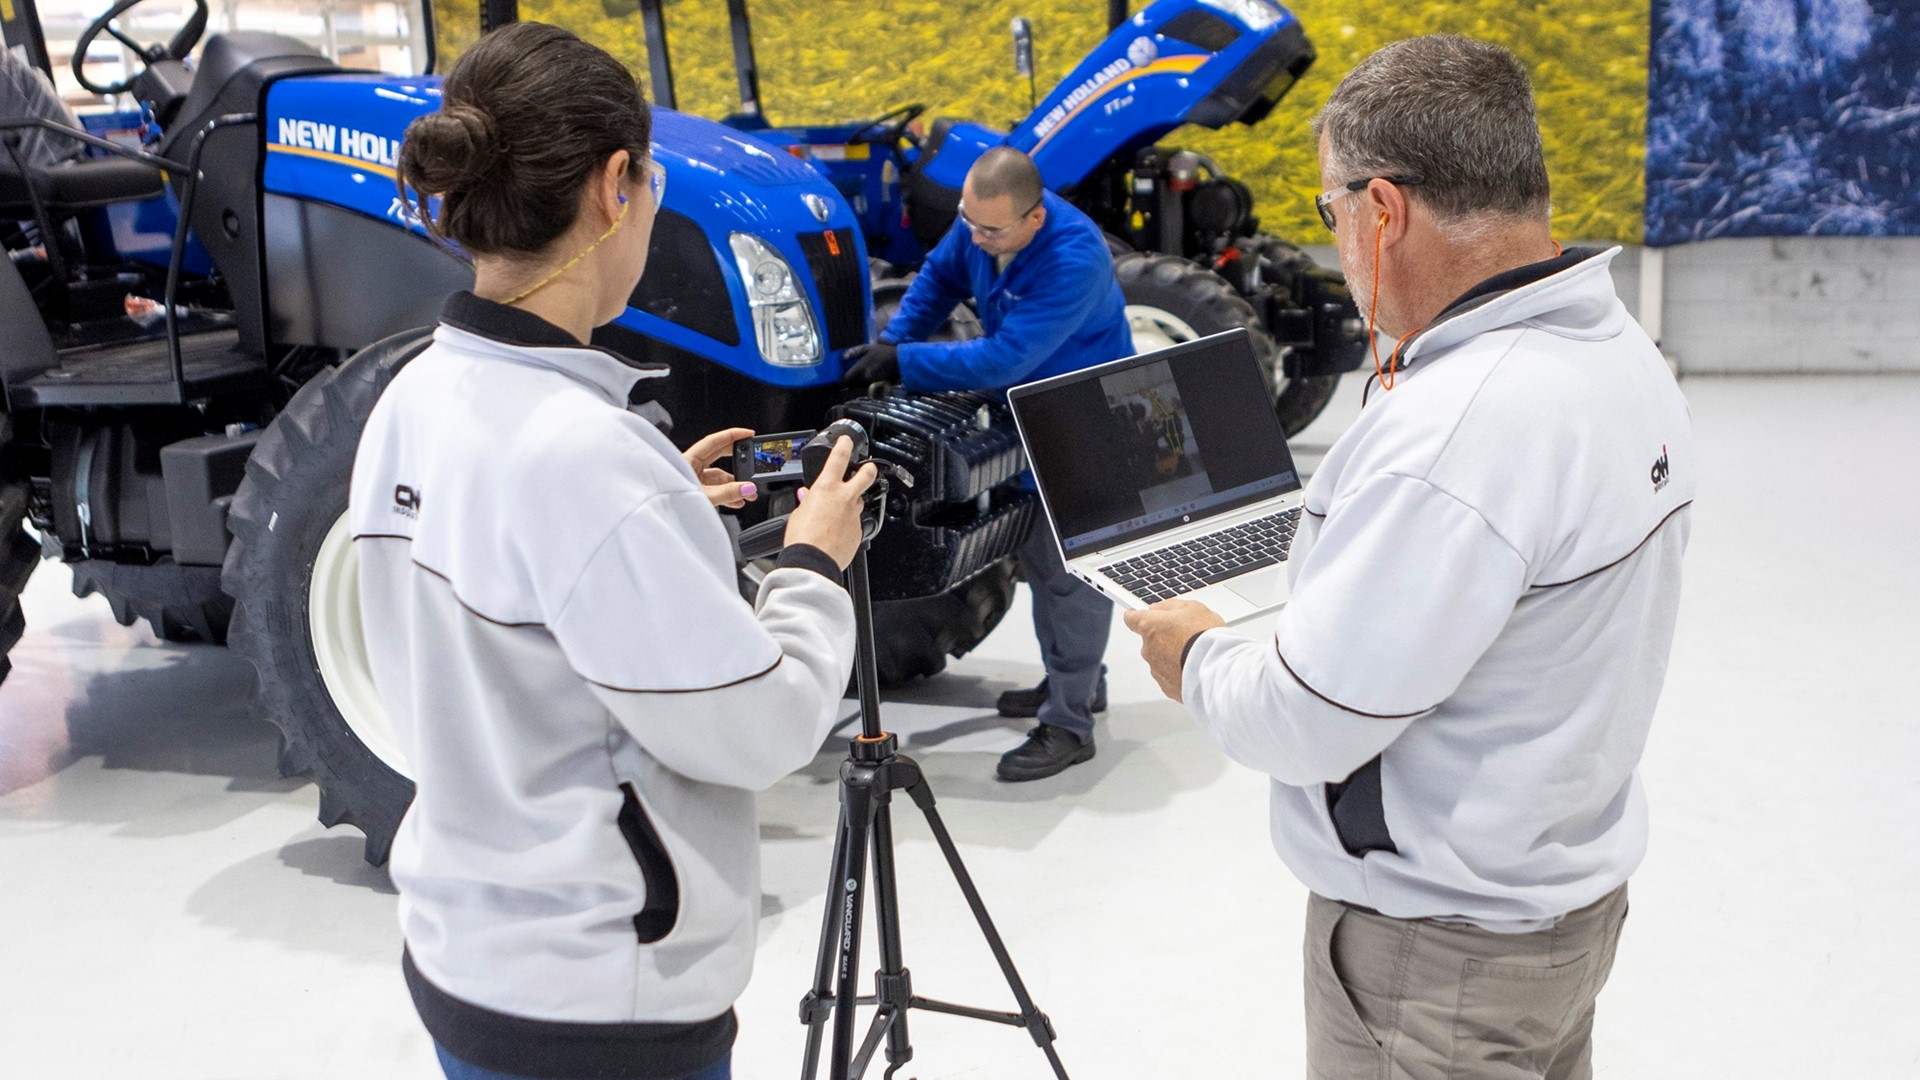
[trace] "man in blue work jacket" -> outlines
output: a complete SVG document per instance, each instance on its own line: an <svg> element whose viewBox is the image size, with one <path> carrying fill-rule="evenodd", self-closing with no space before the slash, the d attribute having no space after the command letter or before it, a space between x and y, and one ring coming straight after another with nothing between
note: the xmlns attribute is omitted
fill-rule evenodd
<svg viewBox="0 0 1920 1080"><path fill-rule="evenodd" d="M966 175L956 224L932 251L877 343L847 350L847 383L896 382L912 391L967 390L993 392L1132 355L1134 349L1109 251L1101 229L1077 208L1045 189L1033 160L1019 150L1001 146L984 154ZM1046 675L1038 687L1001 694L998 704L1002 716L1039 718L1025 742L1002 757L996 771L1002 780L1021 781L1050 776L1094 756L1093 714L1106 708L1104 655L1110 630L1111 602L1066 571L1052 529L1038 517L1018 559L1032 592L1032 611ZM943 325L956 304L973 297L986 335L965 342L929 342L924 339Z"/></svg>

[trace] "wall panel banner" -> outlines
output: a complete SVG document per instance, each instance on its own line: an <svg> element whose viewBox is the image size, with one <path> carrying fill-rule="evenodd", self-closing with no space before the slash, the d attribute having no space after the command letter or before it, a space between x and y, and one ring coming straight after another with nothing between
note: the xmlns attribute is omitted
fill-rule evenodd
<svg viewBox="0 0 1920 1080"><path fill-rule="evenodd" d="M1723 237L1831 235L1866 236L1920 235L1920 4L1910 0L1654 0L1652 14L1648 123L1646 240L1651 245L1669 245Z"/></svg>

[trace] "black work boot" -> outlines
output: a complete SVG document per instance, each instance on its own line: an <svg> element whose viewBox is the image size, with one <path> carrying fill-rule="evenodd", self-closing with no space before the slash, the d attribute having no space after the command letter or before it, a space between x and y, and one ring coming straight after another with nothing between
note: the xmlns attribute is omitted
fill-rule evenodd
<svg viewBox="0 0 1920 1080"><path fill-rule="evenodd" d="M1010 690L1002 693L997 700L997 711L1002 717L1019 718L1036 718L1040 708L1048 698L1050 690L1050 681L1045 678L1034 688ZM1096 713L1107 711L1107 668L1103 663L1098 681L1089 702L1089 710Z"/></svg>
<svg viewBox="0 0 1920 1080"><path fill-rule="evenodd" d="M1013 782L1033 780L1055 775L1071 766L1093 759L1096 747L1090 737L1084 744L1072 733L1061 727L1044 723L1035 726L1024 743L1001 757L997 769L999 779Z"/></svg>

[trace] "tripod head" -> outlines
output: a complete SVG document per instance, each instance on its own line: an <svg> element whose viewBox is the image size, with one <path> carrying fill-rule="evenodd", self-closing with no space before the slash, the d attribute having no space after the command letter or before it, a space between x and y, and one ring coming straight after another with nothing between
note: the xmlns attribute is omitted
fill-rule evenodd
<svg viewBox="0 0 1920 1080"><path fill-rule="evenodd" d="M829 424L803 446L800 452L805 485L811 486L823 471L834 445L843 437L852 440L852 450L846 476L850 479L860 467L871 461L879 471L875 483L866 491L861 518L861 534L863 547L877 535L884 521L887 495L892 481L909 488L914 484L911 473L895 464L875 459L871 451L871 441L864 427L852 419L839 419Z"/></svg>

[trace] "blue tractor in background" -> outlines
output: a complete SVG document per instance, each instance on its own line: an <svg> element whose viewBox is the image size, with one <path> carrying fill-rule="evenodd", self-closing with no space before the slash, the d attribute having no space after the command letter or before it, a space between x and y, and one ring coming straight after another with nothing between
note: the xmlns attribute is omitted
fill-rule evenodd
<svg viewBox="0 0 1920 1080"><path fill-rule="evenodd" d="M425 346L445 295L472 285L470 264L429 239L394 187L396 151L408 122L440 105L439 78L348 72L302 41L264 32L215 33L192 60L209 15L205 0L168 44L137 48L138 72L116 86L90 84L79 60L102 32L130 42L114 22L141 0L121 0L83 32L74 71L96 93L130 95L138 111L88 116L87 158L46 162L23 157L20 120L0 119L0 388L0 679L24 626L20 593L43 557L67 564L78 596L101 592L123 625L143 618L161 638L229 643L257 669L256 711L283 731L282 773L316 781L322 822L362 828L369 860L380 864L412 793L407 764L372 684L358 617L357 569L344 519L351 461L368 413L393 375ZM840 386L842 351L875 333L863 222L838 187L779 145L732 127L663 109L655 112L654 155L672 175L643 283L595 342L619 355L672 366L633 406L684 441L735 423L770 432L822 427L834 415L857 415L872 433L874 450L912 475L889 501L889 524L871 555L883 674L890 682L930 673L986 636L1012 602L1014 553L1033 518L1033 497L1012 483L1024 465L1011 422L998 404L966 393L853 400ZM773 490L739 520L743 590L751 590L794 496ZM0 30L44 69L47 61L30 0L10 0ZM511 3L492 2L488 18L511 17Z"/></svg>
<svg viewBox="0 0 1920 1080"><path fill-rule="evenodd" d="M302 41L257 31L204 35L206 0L165 45L139 46L115 22L141 0L120 0L84 30L73 68L89 90L131 97L136 109L86 118L87 158L46 163L22 157L19 122L0 117L0 553L0 679L24 627L20 594L43 557L68 565L77 595L102 594L122 625L144 619L162 639L229 643L257 669L256 711L283 731L282 772L319 785L321 821L361 827L370 861L381 863L412 791L407 765L372 685L358 624L357 575L343 516L352 457L366 417L388 381L425 343L445 295L472 284L468 262L429 239L393 186L397 148L408 122L439 105L437 77L350 73ZM1116 2L1114 34L1010 133L948 120L913 138L918 105L861 124L781 130L761 116L744 0L729 0L744 108L724 124L674 112L661 3L642 0L657 100L653 152L672 175L645 278L598 345L673 369L633 405L686 441L728 425L789 432L854 415L872 432L874 452L909 472L871 556L883 680L929 675L982 640L1012 603L1012 559L1036 508L1015 481L1023 466L1017 438L999 403L966 393L856 398L840 387L842 351L876 335L925 252L952 223L965 169L991 145L1030 150L1046 178L1108 229L1140 348L1246 326L1274 362L1277 407L1290 432L1305 425L1360 356L1361 334L1340 278L1257 228L1247 190L1202 156L1156 146L1175 127L1261 120L1314 57L1295 19L1266 0L1161 0L1129 19ZM743 590L752 590L793 496L776 490L739 517ZM122 84L90 84L79 60L102 33L126 43L139 69ZM8 0L0 33L44 71L49 65L32 0ZM482 0L483 29L513 19L514 0ZM964 338L979 328L963 305L943 333Z"/></svg>
<svg viewBox="0 0 1920 1080"><path fill-rule="evenodd" d="M962 182L970 166L988 149L1006 144L1031 154L1049 188L1069 198L1107 231L1137 348L1144 351L1244 326L1271 365L1277 412L1289 436L1306 427L1326 406L1341 374L1360 367L1366 332L1340 272L1316 264L1292 244L1261 232L1250 191L1208 156L1158 144L1185 124L1212 129L1262 123L1317 57L1297 17L1273 0L1157 0L1129 17L1127 0L1109 0L1110 35L1009 131L953 119L937 119L924 138L914 132L925 105L908 104L870 121L828 126L776 127L763 114L746 0L727 0L741 105L724 123L781 147L828 176L857 213L874 262L877 323L883 326L917 267L955 220ZM641 0L654 94L669 105L675 101L662 0ZM1032 79L1032 30L1026 19L1013 20L1016 73ZM947 331L960 338L979 331L964 308Z"/></svg>

